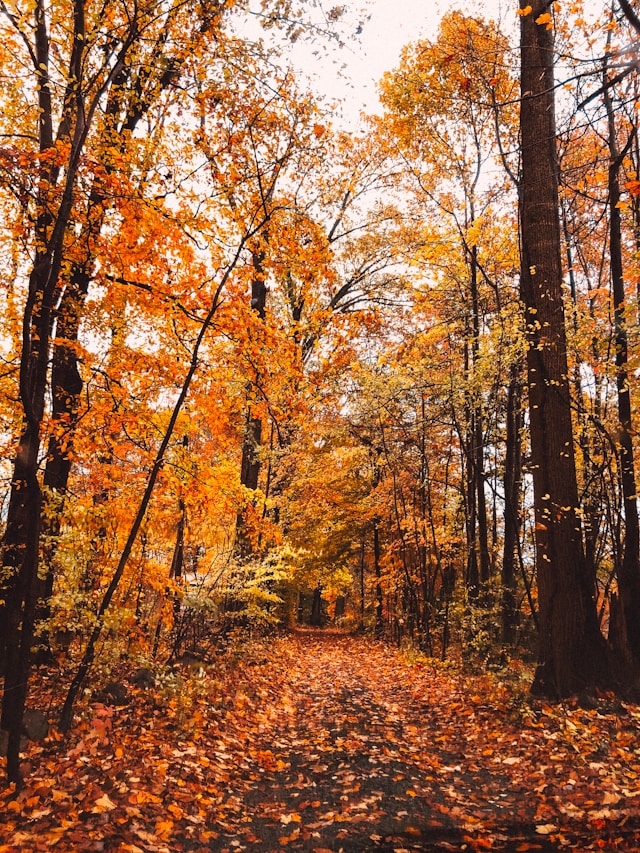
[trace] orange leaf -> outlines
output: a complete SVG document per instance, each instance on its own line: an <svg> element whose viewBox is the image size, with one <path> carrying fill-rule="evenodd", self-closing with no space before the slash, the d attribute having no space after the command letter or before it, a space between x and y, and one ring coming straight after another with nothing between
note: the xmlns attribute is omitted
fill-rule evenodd
<svg viewBox="0 0 640 853"><path fill-rule="evenodd" d="M169 820L161 820L156 823L155 828L155 832L158 837L165 839L171 834L174 825L173 821Z"/></svg>
<svg viewBox="0 0 640 853"><path fill-rule="evenodd" d="M174 804L171 804L167 807L167 811L177 820L181 820L184 814L182 809L178 806Z"/></svg>
<svg viewBox="0 0 640 853"><path fill-rule="evenodd" d="M138 804L151 803L157 804L161 802L161 798L149 792L145 791L138 791L135 796L135 800Z"/></svg>
<svg viewBox="0 0 640 853"><path fill-rule="evenodd" d="M540 15L535 21L535 23L540 25L545 24L547 29L552 29L552 19L551 14L547 12Z"/></svg>

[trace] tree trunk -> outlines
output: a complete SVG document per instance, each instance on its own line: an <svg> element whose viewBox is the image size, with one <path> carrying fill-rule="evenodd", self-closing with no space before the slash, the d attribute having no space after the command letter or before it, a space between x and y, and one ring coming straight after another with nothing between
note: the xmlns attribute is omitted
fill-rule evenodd
<svg viewBox="0 0 640 853"><path fill-rule="evenodd" d="M0 648L5 673L1 724L9 733L7 760L7 774L10 781L19 782L19 745L30 670L38 594L38 572L41 529L42 494L38 477L38 468L48 375L48 365L53 313L62 259L64 236L71 214L77 169L88 126L74 120L75 107L82 102L78 92L78 104L72 96L66 102L61 125L65 128L64 141L71 140L71 148L64 181L64 186L57 212L52 211L48 189L57 185L61 176L59 167L43 167L33 235L37 253L29 279L28 294L24 310L20 359L20 398L23 414L23 427L13 465L12 484L5 531L2 543L2 571L0 581ZM38 90L39 112L38 130L39 150L44 153L53 146L53 114L49 76L49 43L45 10L42 1L34 4L34 53L38 61ZM76 34L84 34L83 6L76 5L74 24ZM71 67L76 72L82 48L72 50Z"/></svg>
<svg viewBox="0 0 640 853"><path fill-rule="evenodd" d="M322 599L320 587L316 587L313 592L311 614L311 625L315 627L321 627L322 623Z"/></svg>
<svg viewBox="0 0 640 853"><path fill-rule="evenodd" d="M528 392L534 496L540 632L540 660L533 689L561 697L606 680L606 646L598 628L594 576L587 571L583 550L573 441L562 286L561 251L554 100L553 29L535 21L549 9L546 0L535 0L529 5L530 13L521 15L521 124L522 168L519 197L521 238L521 296L526 314Z"/></svg>
<svg viewBox="0 0 640 853"><path fill-rule="evenodd" d="M517 622L516 591L516 555L518 539L520 532L520 498L522 459L521 439L520 435L522 424L520 363L515 363L512 367L508 390L506 414L506 425L507 429L504 470L504 543L501 579L502 585L502 641L505 646L511 646L515 643Z"/></svg>
<svg viewBox="0 0 640 853"><path fill-rule="evenodd" d="M615 322L615 352L619 426L617 441L624 509L624 546L621 565L618 574L618 585L620 612L623 628L620 635L626 638L629 648L619 650L627 657L631 657L639 665L640 658L640 527L638 514L633 442L632 417L628 370L628 344L622 247L622 226L619 206L620 196L619 173L626 150L621 153L617 148L615 117L609 88L604 85L604 95L608 118L610 164L608 175L611 286L613 295ZM634 138L630 136L627 149Z"/></svg>
<svg viewBox="0 0 640 853"><path fill-rule="evenodd" d="M376 581L375 636L380 638L383 634L384 630L383 598L383 594L381 582L381 554L379 528L378 518L374 519L373 534L373 551L374 573Z"/></svg>
<svg viewBox="0 0 640 853"><path fill-rule="evenodd" d="M7 525L3 543L3 580L1 593L4 599L2 618L3 629L4 681L1 728L9 732L7 756L7 774L9 781L20 782L19 749L31 662L31 648L33 642L38 591L38 570L42 495L38 481L39 424L28 424L22 435L19 450L15 460Z"/></svg>
<svg viewBox="0 0 640 853"><path fill-rule="evenodd" d="M262 418L253 415L250 404L247 409L242 448L240 480L242 487L254 493L258 486L261 467L260 451L262 443ZM252 251L252 260L254 271L251 294L251 308L257 314L261 321L265 321L267 290L263 266L264 260L264 252ZM236 520L236 553L241 560L246 560L252 555L254 548L255 532L251 528L246 507L238 512Z"/></svg>
<svg viewBox="0 0 640 853"><path fill-rule="evenodd" d="M474 393L470 435L471 449L471 462L474 473L474 482L476 494L476 503L479 579L481 586L486 586L490 575L490 561L488 541L487 506L486 507L483 413L481 402ZM480 329L480 309L478 283L478 251L475 244L471 249L470 268L470 279L473 335L471 345L472 362L471 369L474 374L479 367ZM472 203L470 215L475 216Z"/></svg>

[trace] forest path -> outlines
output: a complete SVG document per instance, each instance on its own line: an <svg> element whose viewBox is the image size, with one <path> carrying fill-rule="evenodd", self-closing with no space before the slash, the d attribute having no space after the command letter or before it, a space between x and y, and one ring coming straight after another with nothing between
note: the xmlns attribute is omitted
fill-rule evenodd
<svg viewBox="0 0 640 853"><path fill-rule="evenodd" d="M463 802L490 801L492 813L510 819L503 806L509 779L504 773L474 775L465 765L464 745L474 735L466 727L443 728L437 709L448 702L461 710L469 697L456 696L454 689L433 697L424 673L381 644L317 631L292 636L285 649L290 660L271 689L253 684L246 685L249 702L264 699L264 718L258 728L253 752L254 761L247 763L236 779L235 789L244 791L236 813L253 815L247 827L250 849L276 850L329 850L420 849L441 843L443 849L456 849L465 842L464 822L452 816ZM475 713L460 718L472 722ZM474 818L472 830L479 828Z"/></svg>
<svg viewBox="0 0 640 853"><path fill-rule="evenodd" d="M209 667L147 690L133 689L131 704L118 708L94 702L81 709L70 742L55 733L42 745L32 745L25 759L25 788L0 794L0 853L29 851L161 853L206 853L305 851L309 853L436 850L640 850L640 710L605 697L591 707L532 705L493 676L466 676L432 662L414 662L398 650L364 638L319 632L299 632L234 647Z"/></svg>
<svg viewBox="0 0 640 853"><path fill-rule="evenodd" d="M265 682L260 676L247 682L235 697L236 710L246 702L249 740L244 761L239 761L230 785L226 828L222 826L216 850L376 851L492 849L511 850L601 849L611 843L611 849L639 849L631 812L614 813L610 806L623 804L617 783L609 795L602 791L603 748L611 733L586 727L586 743L575 722L569 721L566 740L553 709L524 710L494 678L449 676L445 670L411 664L398 650L359 638L312 632L290 636L254 667L270 674Z"/></svg>

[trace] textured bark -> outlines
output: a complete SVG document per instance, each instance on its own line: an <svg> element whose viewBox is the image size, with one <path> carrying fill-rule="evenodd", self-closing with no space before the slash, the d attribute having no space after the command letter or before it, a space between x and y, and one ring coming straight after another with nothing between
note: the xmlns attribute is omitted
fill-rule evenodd
<svg viewBox="0 0 640 853"><path fill-rule="evenodd" d="M554 102L553 29L535 21L549 9L546 0L533 0L531 13L521 16L521 125L522 169L520 187L521 267L521 296L526 314L528 391L531 444L531 464L534 492L540 632L540 660L534 688L562 697L606 679L606 646L599 630L595 598L595 578L587 569L583 551L572 428L562 287L561 249Z"/></svg>
<svg viewBox="0 0 640 853"><path fill-rule="evenodd" d="M242 448L240 479L241 485L251 492L255 491L258 486L261 468L260 452L262 444L262 419L254 415L250 406L248 406L246 416ZM255 274L252 281L251 300L251 308L263 322L266 314L267 289L263 267L264 254L255 250L251 255ZM253 554L255 537L247 518L247 510L243 509L237 514L236 525L236 552L242 561L248 559Z"/></svg>
<svg viewBox="0 0 640 853"><path fill-rule="evenodd" d="M10 781L19 782L19 747L30 669L38 593L38 570L40 545L42 496L38 475L38 465L47 386L49 349L52 332L53 313L62 261L64 237L70 218L78 164L85 140L90 116L85 117L80 93L70 87L64 99L60 128L61 138L70 140L71 148L59 206L54 215L49 204L48 187L57 185L61 176L59 167L53 166L42 174L43 179L37 202L38 211L34 227L35 244L38 248L29 280L28 294L24 310L20 359L20 398L23 414L23 425L13 466L11 490L6 526L2 544L2 571L0 577L0 622L1 628L0 641L5 674L2 708L2 727L8 731L7 775ZM49 63L49 46L44 4L37 1L33 9L35 52L38 68L40 118L38 124L39 149L43 153L53 146L53 114L48 73ZM69 67L77 73L81 56L84 27L82 2L77 1L74 10L75 37ZM82 123L75 117L82 111Z"/></svg>
<svg viewBox="0 0 640 853"><path fill-rule="evenodd" d="M623 620L624 630L617 634L626 638L629 648L620 650L626 656L640 664L640 527L638 514L633 441L633 428L628 369L628 346L627 323L625 313L625 289L622 244L622 227L620 210L618 206L620 199L620 170L626 150L620 153L617 146L615 118L610 89L606 86L604 96L608 118L610 166L608 176L611 287L613 295L615 322L615 352L619 426L618 437L618 452L624 509L624 546L621 565L618 571L618 585L620 610L619 619ZM627 148L631 146L631 136Z"/></svg>
<svg viewBox="0 0 640 853"><path fill-rule="evenodd" d="M506 440L504 475L504 542L501 578L502 588L502 641L506 646L515 644L518 611L516 603L516 557L518 538L520 534L520 502L522 459L522 451L520 434L522 426L520 365L516 364L512 369L512 374L508 389L506 416L507 435Z"/></svg>

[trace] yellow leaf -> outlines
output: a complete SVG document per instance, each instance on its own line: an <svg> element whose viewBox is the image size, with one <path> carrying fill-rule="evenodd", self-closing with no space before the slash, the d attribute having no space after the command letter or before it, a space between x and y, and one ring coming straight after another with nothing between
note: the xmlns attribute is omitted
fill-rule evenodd
<svg viewBox="0 0 640 853"><path fill-rule="evenodd" d="M94 808L92 809L92 813L101 813L106 811L116 809L116 804L111 800L107 794L105 794L96 800Z"/></svg>
<svg viewBox="0 0 640 853"><path fill-rule="evenodd" d="M301 821L301 815L294 813L288 815L284 814L280 816L280 822L285 825L287 825L292 822L296 823Z"/></svg>
<svg viewBox="0 0 640 853"><path fill-rule="evenodd" d="M532 6L528 4L525 8L518 9L517 14L520 16L526 16L532 13Z"/></svg>
<svg viewBox="0 0 640 853"><path fill-rule="evenodd" d="M620 794L614 793L606 792L602 801L602 805L613 805L617 804L621 801L622 797Z"/></svg>

